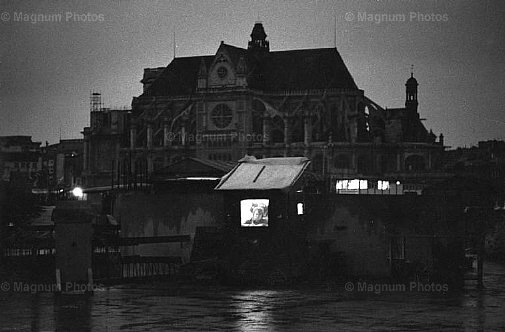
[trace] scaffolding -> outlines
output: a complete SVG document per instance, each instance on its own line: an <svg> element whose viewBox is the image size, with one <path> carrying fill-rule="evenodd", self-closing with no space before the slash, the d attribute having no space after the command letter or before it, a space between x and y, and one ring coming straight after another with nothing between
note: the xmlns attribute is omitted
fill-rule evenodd
<svg viewBox="0 0 505 332"><path fill-rule="evenodd" d="M101 97L101 93L93 92L91 92L90 95L90 111L92 112L101 111L103 107L103 105Z"/></svg>

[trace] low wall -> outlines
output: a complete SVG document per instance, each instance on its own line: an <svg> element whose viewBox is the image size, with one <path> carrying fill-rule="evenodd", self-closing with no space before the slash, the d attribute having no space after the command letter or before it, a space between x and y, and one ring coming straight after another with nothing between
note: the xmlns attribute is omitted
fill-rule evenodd
<svg viewBox="0 0 505 332"><path fill-rule="evenodd" d="M453 230L464 231L462 219L457 216L452 208L453 202L437 202L432 198L419 196L413 197L357 195L329 195L324 199L315 203L313 211L308 219L308 239L312 242L327 243L331 253L342 253L345 258L345 273L357 276L388 277L392 274L391 257L401 259L418 267L433 269L434 248L440 244L446 243L448 238L457 238L462 234L458 234ZM459 255L459 248L453 252ZM454 260L462 258L458 256ZM391 244L396 241L396 245Z"/></svg>
<svg viewBox="0 0 505 332"><path fill-rule="evenodd" d="M116 198L114 215L121 226L121 237L148 237L178 235L191 235L191 241L187 243L172 243L146 244L130 247L122 248L123 255L159 256L181 256L184 262L189 261L195 233L197 227L210 227L217 226L223 219L223 199L219 193L189 193L159 192L155 194L137 191L131 192L119 193Z"/></svg>
<svg viewBox="0 0 505 332"><path fill-rule="evenodd" d="M358 200L353 197L329 196L316 217L311 219L308 237L311 241L328 243L331 253L344 252L346 267L346 273L363 276L369 275L378 276L388 276L390 272L390 267L388 259L389 247L382 216L380 211L373 211L372 206L367 206L363 200Z"/></svg>

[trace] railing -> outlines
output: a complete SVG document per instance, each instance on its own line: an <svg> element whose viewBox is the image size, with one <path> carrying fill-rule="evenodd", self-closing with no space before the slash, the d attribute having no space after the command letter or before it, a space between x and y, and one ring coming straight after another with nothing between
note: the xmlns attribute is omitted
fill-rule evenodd
<svg viewBox="0 0 505 332"><path fill-rule="evenodd" d="M160 276L174 276L182 262L182 257L166 256L121 256L121 247L135 246L143 244L168 243L182 243L191 241L190 235L182 235L151 237L141 237L121 238L109 233L106 238L94 239L92 246L92 269L95 280L119 280L127 278L140 278ZM0 274L17 276L15 278L35 280L52 280L54 277L56 252L54 239L44 239L40 242L35 239L16 246L5 247L0 250Z"/></svg>
<svg viewBox="0 0 505 332"><path fill-rule="evenodd" d="M121 278L135 278L142 277L167 276L172 276L176 274L182 261L181 257L152 257L130 256L126 256L121 258Z"/></svg>
<svg viewBox="0 0 505 332"><path fill-rule="evenodd" d="M168 243L182 243L191 241L190 235L174 235L172 236L142 237L116 238L109 240L106 245L95 245L95 251L93 257L93 268L94 278L98 280L111 279L140 278L162 276L174 276L177 272L179 267L182 263L182 258L174 256L144 256L136 255L122 256L120 248L145 244Z"/></svg>

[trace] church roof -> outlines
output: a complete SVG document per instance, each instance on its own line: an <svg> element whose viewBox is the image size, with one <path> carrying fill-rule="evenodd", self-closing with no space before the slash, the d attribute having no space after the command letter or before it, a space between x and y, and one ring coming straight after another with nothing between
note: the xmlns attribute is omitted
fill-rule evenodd
<svg viewBox="0 0 505 332"><path fill-rule="evenodd" d="M245 59L247 56L247 50L237 47L223 43L222 46L228 54L230 57L232 62L235 66L237 65L242 55ZM214 57L213 55L212 58Z"/></svg>
<svg viewBox="0 0 505 332"><path fill-rule="evenodd" d="M201 64L202 58L208 68L213 60L214 56L198 56L194 57L188 57L174 58L172 62L167 66L149 88L143 95L154 96L185 95L192 95L196 90L197 79L200 62Z"/></svg>
<svg viewBox="0 0 505 332"><path fill-rule="evenodd" d="M357 89L355 82L338 52L335 48L306 49L271 52L266 53L261 59L259 65L254 65L255 61L252 57L248 57L248 50L230 45L220 44L231 58L232 63L236 66L241 56L247 59L249 71L248 76L248 85L252 88L264 91L317 89L338 88ZM144 94L144 96L148 96L192 95L196 90L198 73L202 59L209 70L214 59L214 55L207 56L185 57L176 58L167 66Z"/></svg>
<svg viewBox="0 0 505 332"><path fill-rule="evenodd" d="M338 88L358 89L352 77L338 52L335 48L323 48L321 49L310 49L270 52L268 57L264 64L263 74L265 78L264 87L265 90L315 89Z"/></svg>

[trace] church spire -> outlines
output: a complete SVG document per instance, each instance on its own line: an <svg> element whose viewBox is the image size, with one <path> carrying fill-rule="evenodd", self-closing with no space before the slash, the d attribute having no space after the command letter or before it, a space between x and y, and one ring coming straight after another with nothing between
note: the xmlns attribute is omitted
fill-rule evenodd
<svg viewBox="0 0 505 332"><path fill-rule="evenodd" d="M269 50L269 43L266 39L267 36L265 32L264 28L261 22L257 21L254 26L251 35L251 41L249 41L248 46L248 50L263 50L268 52Z"/></svg>
<svg viewBox="0 0 505 332"><path fill-rule="evenodd" d="M407 109L411 109L417 112L418 102L417 98L418 88L418 84L416 79L414 78L413 73L413 65L411 65L411 76L407 81L405 85L406 85L406 99L405 106Z"/></svg>

